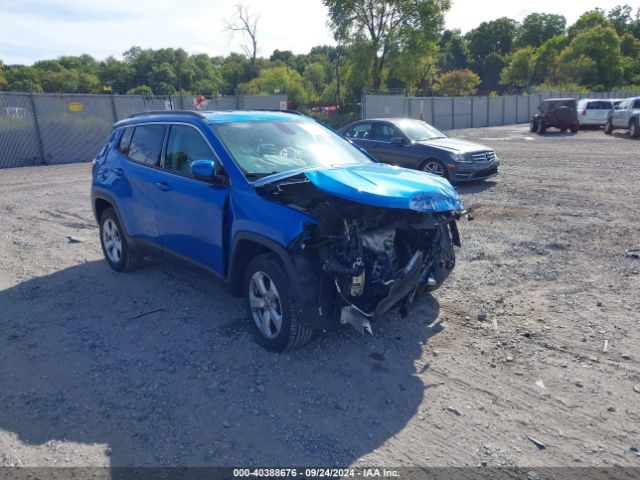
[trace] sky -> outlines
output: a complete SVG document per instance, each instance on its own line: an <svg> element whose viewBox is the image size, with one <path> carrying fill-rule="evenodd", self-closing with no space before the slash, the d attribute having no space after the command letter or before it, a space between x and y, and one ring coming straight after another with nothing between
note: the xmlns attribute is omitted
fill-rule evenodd
<svg viewBox="0 0 640 480"><path fill-rule="evenodd" d="M241 52L241 35L232 36L224 30L225 20L233 19L237 0L57 0L0 0L0 58L7 64L31 64L37 60L87 53L101 60L110 55L120 58L123 52L134 45L145 48L182 47L190 53L206 53L210 55L226 55L232 51ZM241 0L250 12L259 14L258 29L258 55L268 57L275 49L291 50L295 53L307 53L314 45L333 44L333 38L327 24L327 12L321 0ZM629 3L637 11L640 1L610 0L582 0L578 1L532 0L452 0L453 6L445 16L446 28L459 28L465 33L482 22L505 16L520 20L533 11L566 15L569 24L575 21L581 13L596 7L607 9L622 3Z"/></svg>

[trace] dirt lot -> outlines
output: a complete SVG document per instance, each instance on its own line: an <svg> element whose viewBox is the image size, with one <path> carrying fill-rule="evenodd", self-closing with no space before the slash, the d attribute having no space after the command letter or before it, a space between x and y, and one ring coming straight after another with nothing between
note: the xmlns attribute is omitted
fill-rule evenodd
<svg viewBox="0 0 640 480"><path fill-rule="evenodd" d="M596 131L531 137L524 125L453 132L496 148L504 163L498 179L461 188L466 205L476 205L476 221L460 223L463 243L454 275L434 296L423 299L405 320L394 314L374 326L375 337L363 337L347 327L324 335L300 351L286 355L268 354L251 341L242 305L204 277L157 259L133 274L116 274L103 262L89 202L90 164L0 170L0 465L46 466L211 465L358 465L571 466L640 465L640 260L625 257L625 249L640 242L640 143ZM71 243L66 236L80 237L80 243Z"/></svg>

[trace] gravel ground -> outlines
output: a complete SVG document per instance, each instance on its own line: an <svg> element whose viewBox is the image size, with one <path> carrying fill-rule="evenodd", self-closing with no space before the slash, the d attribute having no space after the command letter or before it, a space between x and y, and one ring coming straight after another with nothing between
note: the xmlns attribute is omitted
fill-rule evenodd
<svg viewBox="0 0 640 480"><path fill-rule="evenodd" d="M132 274L116 274L103 262L89 200L90 164L0 170L0 465L45 466L286 465L487 466L638 466L640 462L640 260L625 257L625 249L640 242L638 144L620 135L608 137L597 131L531 137L524 125L453 132L496 148L504 163L499 178L460 188L467 206L475 206L475 221L460 223L463 244L455 272L442 289L420 301L406 320L393 313L374 326L375 337L363 337L347 327L325 334L299 351L285 355L268 354L251 341L242 304L205 278L165 261L154 260Z"/></svg>

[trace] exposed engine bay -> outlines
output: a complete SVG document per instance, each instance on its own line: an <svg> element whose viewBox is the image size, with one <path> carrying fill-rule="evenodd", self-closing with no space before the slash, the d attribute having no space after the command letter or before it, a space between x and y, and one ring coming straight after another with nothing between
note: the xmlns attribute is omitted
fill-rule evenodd
<svg viewBox="0 0 640 480"><path fill-rule="evenodd" d="M304 254L317 273L317 301L321 314L329 314L342 323L348 323L361 332L371 332L370 321L382 316L394 307L399 307L402 315L406 314L408 307L417 296L440 286L455 266L454 245L461 246L456 224L461 212L432 213L364 205L323 193L302 175L277 184L261 186L260 194L273 200L304 212L318 220L319 224L309 224L305 233L291 248Z"/></svg>

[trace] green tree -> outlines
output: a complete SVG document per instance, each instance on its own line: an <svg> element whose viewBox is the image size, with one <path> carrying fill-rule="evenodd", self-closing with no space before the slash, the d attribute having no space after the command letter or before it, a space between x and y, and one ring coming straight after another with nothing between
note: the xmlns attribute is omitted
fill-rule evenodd
<svg viewBox="0 0 640 480"><path fill-rule="evenodd" d="M467 33L466 37L472 62L478 71L482 71L482 66L488 56L492 53L496 53L502 57L511 53L517 29L517 24L514 20L504 17L488 22L483 22L476 28Z"/></svg>
<svg viewBox="0 0 640 480"><path fill-rule="evenodd" d="M567 34L571 40L581 33L591 29L597 26L602 26L604 27L612 25L607 18L604 10L597 8L596 9L586 12L580 16L576 22L567 29Z"/></svg>
<svg viewBox="0 0 640 480"><path fill-rule="evenodd" d="M306 87L303 77L295 70L288 67L278 66L261 70L259 76L247 83L240 86L240 90L248 94L261 94L265 95L276 94L287 94L290 99L298 104L303 105L309 102L313 95Z"/></svg>
<svg viewBox="0 0 640 480"><path fill-rule="evenodd" d="M604 26L598 25L577 35L558 57L558 72L560 76L575 81L580 84L596 89L609 89L622 83L623 77L623 69L620 45L620 39L612 26Z"/></svg>
<svg viewBox="0 0 640 480"><path fill-rule="evenodd" d="M425 40L436 41L443 25L443 14L449 7L449 0L323 0L324 5L328 8L331 27L337 40L343 44L367 43L369 47L363 51L355 53L369 56L368 62L371 74L369 85L376 89L381 89L389 55L392 50L401 51L405 45L403 43L409 38L415 38L407 32L412 30L421 34Z"/></svg>
<svg viewBox="0 0 640 480"><path fill-rule="evenodd" d="M4 90L8 86L8 82L6 80L4 76L4 71L3 73L4 67L3 62L4 61L0 60L0 90Z"/></svg>
<svg viewBox="0 0 640 480"><path fill-rule="evenodd" d="M562 15L539 13L532 13L527 16L517 30L516 39L516 47L522 47L531 46L537 48L551 38L555 36L564 34L566 26L566 18Z"/></svg>
<svg viewBox="0 0 640 480"><path fill-rule="evenodd" d="M466 69L469 64L469 52L466 39L462 36L460 30L445 30L441 36L439 43L438 66L441 71L446 71L458 69Z"/></svg>
<svg viewBox="0 0 640 480"><path fill-rule="evenodd" d="M127 92L128 95L138 95L153 96L154 94L153 90L149 86L145 85L140 85L142 86L137 86L133 88L128 91Z"/></svg>
<svg viewBox="0 0 640 480"><path fill-rule="evenodd" d="M518 92L522 92L530 87L534 73L535 61L535 55L533 47L530 46L520 49L513 53L509 59L507 66L502 70L501 77L501 84L511 88Z"/></svg>
<svg viewBox="0 0 640 480"><path fill-rule="evenodd" d="M536 54L534 70L532 81L533 84L540 84L547 82L556 83L558 80L556 74L556 68L557 64L556 59L560 52L568 46L569 41L566 35L558 35L548 40L536 50Z"/></svg>
<svg viewBox="0 0 640 480"><path fill-rule="evenodd" d="M632 6L626 5L619 5L613 8L609 11L607 15L607 19L614 27L619 36L621 36L625 33L630 31L632 26L633 21L631 13L632 13Z"/></svg>
<svg viewBox="0 0 640 480"><path fill-rule="evenodd" d="M113 93L124 94L131 88L131 82L135 72L133 67L129 64L118 60L111 56L101 62L99 76L102 85L109 87Z"/></svg>
<svg viewBox="0 0 640 480"><path fill-rule="evenodd" d="M474 72L468 69L464 70L453 70L440 75L433 86L433 89L436 94L444 96L469 96L473 95L477 92L477 88L480 82L480 77Z"/></svg>

